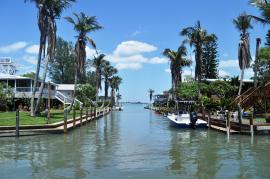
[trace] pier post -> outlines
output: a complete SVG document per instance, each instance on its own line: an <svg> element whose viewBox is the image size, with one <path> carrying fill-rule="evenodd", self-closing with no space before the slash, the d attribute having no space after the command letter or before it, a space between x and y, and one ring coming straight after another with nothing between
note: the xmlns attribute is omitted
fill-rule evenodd
<svg viewBox="0 0 270 179"><path fill-rule="evenodd" d="M64 133L67 133L67 110L65 107L64 112Z"/></svg>
<svg viewBox="0 0 270 179"><path fill-rule="evenodd" d="M95 106L94 111L94 119L96 119L97 115L97 108Z"/></svg>
<svg viewBox="0 0 270 179"><path fill-rule="evenodd" d="M225 112L226 119L226 123L227 135L229 139L230 131L230 113L227 109Z"/></svg>
<svg viewBox="0 0 270 179"><path fill-rule="evenodd" d="M73 128L75 128L76 122L76 110L74 106L73 108Z"/></svg>
<svg viewBox="0 0 270 179"><path fill-rule="evenodd" d="M202 115L203 119L204 120L205 120L206 112L205 113L205 108L206 107L202 106L202 113L203 117Z"/></svg>
<svg viewBox="0 0 270 179"><path fill-rule="evenodd" d="M253 126L254 120L254 109L252 106L251 110L251 114L250 123L250 129L251 137L255 136L254 135L254 130Z"/></svg>
<svg viewBox="0 0 270 179"><path fill-rule="evenodd" d="M80 126L82 126L82 118L83 108L80 108Z"/></svg>
<svg viewBox="0 0 270 179"><path fill-rule="evenodd" d="M89 114L88 113L88 107L86 107L86 121L88 121Z"/></svg>
<svg viewBox="0 0 270 179"><path fill-rule="evenodd" d="M16 113L16 137L19 137L19 111L17 108Z"/></svg>
<svg viewBox="0 0 270 179"><path fill-rule="evenodd" d="M208 114L208 128L211 128L211 111L209 111Z"/></svg>

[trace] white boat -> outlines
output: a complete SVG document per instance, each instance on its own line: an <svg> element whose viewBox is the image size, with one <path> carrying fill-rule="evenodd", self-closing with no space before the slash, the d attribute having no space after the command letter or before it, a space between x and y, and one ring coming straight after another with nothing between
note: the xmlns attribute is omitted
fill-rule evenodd
<svg viewBox="0 0 270 179"><path fill-rule="evenodd" d="M200 119L197 119L195 125L192 124L190 118L190 114L177 114L179 115L172 114L168 114L167 118L172 122L172 124L176 125L177 127L184 128L206 128L207 126L207 122L204 121Z"/></svg>
<svg viewBox="0 0 270 179"><path fill-rule="evenodd" d="M123 107L121 106L116 106L115 105L114 110L118 111L122 111L123 109Z"/></svg>

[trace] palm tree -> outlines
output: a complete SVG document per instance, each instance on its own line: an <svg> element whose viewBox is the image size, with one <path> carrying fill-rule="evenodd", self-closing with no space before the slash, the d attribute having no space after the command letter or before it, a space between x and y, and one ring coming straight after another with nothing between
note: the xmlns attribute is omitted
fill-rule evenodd
<svg viewBox="0 0 270 179"><path fill-rule="evenodd" d="M252 59L250 54L249 37L249 32L248 34L247 30L253 28L251 24L251 17L246 14L247 13L241 13L237 18L233 20L233 24L235 25L236 29L240 31L241 32L240 36L240 40L238 48L238 54L239 66L241 70L240 86L239 87L238 95L241 95L242 88L244 75L244 70L249 67L250 63L250 62Z"/></svg>
<svg viewBox="0 0 270 179"><path fill-rule="evenodd" d="M85 74L86 53L86 50L85 50L87 42L89 42L91 46L95 48L96 50L96 45L94 41L88 36L87 35L88 33L93 32L102 28L97 21L96 17L94 16L87 16L82 12L78 14L74 13L74 15L76 18L76 20L70 17L66 17L65 19L69 22L74 25L74 30L79 33L78 34L77 39L75 46L75 58L76 63L75 76L74 87L73 100L69 109L70 111L74 103L76 95L76 91L78 79L79 78L81 79Z"/></svg>
<svg viewBox="0 0 270 179"><path fill-rule="evenodd" d="M115 104L115 92L119 92L119 87L122 82L122 78L118 76L114 76L109 79L110 83L111 91L111 105L114 106Z"/></svg>
<svg viewBox="0 0 270 179"><path fill-rule="evenodd" d="M244 74L244 70L249 67L251 59L249 41L249 34L247 31L247 30L252 28L251 21L251 17L246 14L247 13L241 13L237 18L233 20L233 22L236 28L241 32L240 36L240 40L238 48L238 54L239 66L241 70L241 75L239 88L238 95L239 97L241 94L242 89ZM240 132L242 128L242 110L240 104L240 103L237 104L238 112L238 116L240 127Z"/></svg>
<svg viewBox="0 0 270 179"><path fill-rule="evenodd" d="M195 80L197 80L198 84L198 94L200 97L200 90L199 85L201 81L202 69L202 48L203 44L213 39L213 35L208 35L206 30L202 29L201 26L200 21L197 21L196 25L191 27L184 28L180 33L180 35L185 36L188 38L183 42L185 43L189 43L190 45L195 47L194 53L195 51L195 60L196 64L195 69Z"/></svg>
<svg viewBox="0 0 270 179"><path fill-rule="evenodd" d="M153 95L155 91L153 89L149 89L148 91L150 100L150 103L149 106L151 110L152 102Z"/></svg>
<svg viewBox="0 0 270 179"><path fill-rule="evenodd" d="M176 97L176 88L182 81L182 73L183 67L191 66L192 62L191 60L186 58L187 53L186 49L184 45L182 45L177 49L179 50L175 51L168 49L168 48L163 51L163 55L169 58L170 62L171 77L172 83L172 87L173 99L177 98Z"/></svg>
<svg viewBox="0 0 270 179"><path fill-rule="evenodd" d="M117 69L112 66L111 66L110 62L106 61L104 65L103 71L102 71L104 78L104 84L105 96L105 100L107 100L108 96L109 81L109 77L110 78L117 73Z"/></svg>
<svg viewBox="0 0 270 179"><path fill-rule="evenodd" d="M54 59L55 50L56 38L56 32L57 28L55 20L60 18L61 14L63 10L70 6L71 2L73 2L76 0L56 0L52 1L50 0L45 4L48 6L47 13L47 24L46 30L47 50L45 57L44 68L42 78L36 105L35 107L34 114L35 115L39 109L39 106L42 98L44 86L45 86L45 82L47 74L48 66ZM45 47L44 45L44 49L45 51Z"/></svg>
<svg viewBox="0 0 270 179"><path fill-rule="evenodd" d="M251 17L257 21L262 23L263 24L270 24L270 2L267 0L250 0L249 3L253 6L257 8L258 8L261 13L261 17L250 15L250 17Z"/></svg>
<svg viewBox="0 0 270 179"><path fill-rule="evenodd" d="M96 102L98 102L99 98L98 93L99 95L99 90L102 89L101 83L102 81L102 72L106 62L107 61L103 58L105 58L105 55L103 54L101 54L96 57L95 56L92 64L92 66L96 69L95 73L96 89Z"/></svg>

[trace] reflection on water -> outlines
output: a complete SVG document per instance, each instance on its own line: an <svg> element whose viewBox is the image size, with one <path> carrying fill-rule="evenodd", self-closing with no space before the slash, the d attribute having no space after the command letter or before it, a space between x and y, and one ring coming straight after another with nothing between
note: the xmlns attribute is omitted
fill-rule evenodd
<svg viewBox="0 0 270 179"><path fill-rule="evenodd" d="M270 162L269 147L270 149L270 140L268 136L255 136L253 140L248 136L231 135L229 139L223 134L217 132L206 130L183 130L172 127L167 119L157 115L147 110L144 110L142 105L126 105L124 112L114 112L99 120L92 122L65 135L49 135L29 137L22 137L18 139L12 138L0 138L0 178L118 178L201 178L269 178L270 172L268 169Z"/></svg>

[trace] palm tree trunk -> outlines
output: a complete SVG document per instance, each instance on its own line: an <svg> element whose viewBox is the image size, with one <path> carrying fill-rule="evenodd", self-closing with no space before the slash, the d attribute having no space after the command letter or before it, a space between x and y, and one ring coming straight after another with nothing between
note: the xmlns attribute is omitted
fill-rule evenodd
<svg viewBox="0 0 270 179"><path fill-rule="evenodd" d="M258 38L256 40L256 51L255 60L254 75L254 85L255 89L257 87L258 79L257 75L258 71L258 67L259 53L259 48L261 40L262 39Z"/></svg>
<svg viewBox="0 0 270 179"><path fill-rule="evenodd" d="M32 92L31 103L31 107L30 107L31 109L30 116L34 117L36 115L35 112L35 108L34 110L35 104L34 105L35 101L36 90L39 78L40 66L41 65L42 51L44 44L44 36L45 35L41 34L40 41L39 51L37 64L36 68L35 79L34 77L34 82L33 86L31 90Z"/></svg>
<svg viewBox="0 0 270 179"><path fill-rule="evenodd" d="M104 84L105 96L105 100L107 100L108 96L108 87L109 87L108 83L108 79L106 77L105 80Z"/></svg>
<svg viewBox="0 0 270 179"><path fill-rule="evenodd" d="M244 67L241 71L240 85L239 87L238 96L242 95L241 94L243 83L244 73L244 69L245 69Z"/></svg>
<svg viewBox="0 0 270 179"><path fill-rule="evenodd" d="M40 93L38 95L37 102L35 108L35 114L38 112L41 100L43 94L43 90L45 85L45 82L47 74L48 66L49 62L48 55L45 59L45 62L43 74L41 82L41 87L40 85L39 91Z"/></svg>
<svg viewBox="0 0 270 179"><path fill-rule="evenodd" d="M68 110L68 113L71 111L75 102L75 101L77 90L78 75L78 70L76 67L74 82L74 88L73 99Z"/></svg>
<svg viewBox="0 0 270 179"><path fill-rule="evenodd" d="M241 132L242 126L242 109L239 101L237 105L238 113L238 117L240 129ZM246 68L242 68L241 75L240 84L238 94L239 97L241 94L243 83L244 73L244 69Z"/></svg>
<svg viewBox="0 0 270 179"><path fill-rule="evenodd" d="M98 102L99 98L98 96L99 92L99 79L100 81L99 76L99 71L98 73L96 69L96 104Z"/></svg>

